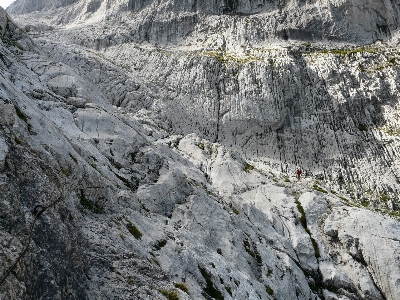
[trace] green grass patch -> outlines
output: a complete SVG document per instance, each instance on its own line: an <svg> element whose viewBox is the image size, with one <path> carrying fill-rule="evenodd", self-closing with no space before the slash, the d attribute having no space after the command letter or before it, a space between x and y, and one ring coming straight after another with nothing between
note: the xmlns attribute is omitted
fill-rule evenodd
<svg viewBox="0 0 400 300"><path fill-rule="evenodd" d="M226 290L232 298L232 291L230 287L225 285L226 286L224 286Z"/></svg>
<svg viewBox="0 0 400 300"><path fill-rule="evenodd" d="M255 254L251 249L250 244L248 240L244 240L243 243L245 249L247 253L251 256L255 258Z"/></svg>
<svg viewBox="0 0 400 300"><path fill-rule="evenodd" d="M305 212L301 204L297 199L295 202L297 206L298 210L299 211L301 216L300 217L300 222L302 226L306 229L307 228L307 224Z"/></svg>
<svg viewBox="0 0 400 300"><path fill-rule="evenodd" d="M179 296L178 295L175 291L171 290L160 289L159 291L158 289L159 292L169 300L179 300Z"/></svg>
<svg viewBox="0 0 400 300"><path fill-rule="evenodd" d="M306 215L304 209L301 204L297 199L295 202L300 213L300 222L303 227L310 237L311 242L314 249L314 253L316 258L318 259L320 257L320 253L318 245L315 240L312 236L310 231L307 226L307 222Z"/></svg>
<svg viewBox="0 0 400 300"><path fill-rule="evenodd" d="M136 161L136 160L138 152L131 152L130 155L131 160L134 164Z"/></svg>
<svg viewBox="0 0 400 300"><path fill-rule="evenodd" d="M378 128L378 130L384 130L385 133L391 136L400 136L400 130L398 128L393 126L394 125L389 125L382 128Z"/></svg>
<svg viewBox="0 0 400 300"><path fill-rule="evenodd" d="M245 173L250 173L250 171L255 169L255 167L247 163L246 163L243 169L243 171L247 172Z"/></svg>
<svg viewBox="0 0 400 300"><path fill-rule="evenodd" d="M367 125L363 124L359 124L358 126L358 130L361 131L368 131L368 129Z"/></svg>
<svg viewBox="0 0 400 300"><path fill-rule="evenodd" d="M150 258L152 259L148 259L150 263L154 263L158 266L160 267L160 264L158 260L154 258Z"/></svg>
<svg viewBox="0 0 400 300"><path fill-rule="evenodd" d="M141 239L142 235L142 234L138 228L134 225L132 223L128 222L128 225L127 223L126 227L131 234L137 239Z"/></svg>
<svg viewBox="0 0 400 300"><path fill-rule="evenodd" d="M165 56L170 57L172 56L172 52L171 52L164 50L160 49L156 49L156 51Z"/></svg>
<svg viewBox="0 0 400 300"><path fill-rule="evenodd" d="M361 47L349 49L330 49L322 50L318 51L318 53L325 54L331 54L341 56L345 56L352 55L358 53L364 53L377 54L381 52L383 52L377 48L367 47L363 46Z"/></svg>
<svg viewBox="0 0 400 300"><path fill-rule="evenodd" d="M364 207L368 207L368 202L365 198L361 200L361 205Z"/></svg>
<svg viewBox="0 0 400 300"><path fill-rule="evenodd" d="M320 258L320 253L318 245L314 238L312 237L310 231L309 233L309 229L308 232L310 236L310 240L311 240L314 251L315 256L317 259Z"/></svg>
<svg viewBox="0 0 400 300"><path fill-rule="evenodd" d="M248 254L254 258L255 258L258 263L261 264L263 263L261 255L260 255L256 249L253 251L252 252L250 244L248 240L244 240L243 243L245 249Z"/></svg>
<svg viewBox="0 0 400 300"><path fill-rule="evenodd" d="M236 56L227 52L223 51L205 51L198 54L205 56L211 57L217 60L218 62L223 63L234 63L240 65L248 63L254 61L264 61L263 57L258 57L250 55L247 55L242 57Z"/></svg>
<svg viewBox="0 0 400 300"><path fill-rule="evenodd" d="M78 163L78 162L77 158L70 153L69 154L70 158L76 163Z"/></svg>
<svg viewBox="0 0 400 300"><path fill-rule="evenodd" d="M271 297L274 293L273 289L269 286L266 286L266 291Z"/></svg>
<svg viewBox="0 0 400 300"><path fill-rule="evenodd" d="M313 187L314 190L317 191L327 194L328 192L316 184L314 184Z"/></svg>
<svg viewBox="0 0 400 300"><path fill-rule="evenodd" d="M150 211L145 205L145 204L142 203L141 206L141 208L147 212L151 212Z"/></svg>
<svg viewBox="0 0 400 300"><path fill-rule="evenodd" d="M201 273L206 282L206 286L203 290L203 295L205 298L209 298L207 296L214 298L216 300L224 300L224 298L221 292L215 288L211 279L211 273L207 272L207 270L198 266Z"/></svg>
<svg viewBox="0 0 400 300"><path fill-rule="evenodd" d="M127 179L121 176L116 173L114 173L117 178L122 181L125 185L126 186L131 189L135 189L135 186Z"/></svg>
<svg viewBox="0 0 400 300"><path fill-rule="evenodd" d="M389 57L387 60L387 62L388 63L379 65L373 69L376 71L379 71L384 69L386 68L393 67L397 65L396 60L396 58L394 57Z"/></svg>
<svg viewBox="0 0 400 300"><path fill-rule="evenodd" d="M175 283L174 286L179 289L188 294L189 294L189 291L187 287L184 283Z"/></svg>
<svg viewBox="0 0 400 300"><path fill-rule="evenodd" d="M379 196L379 197L382 202L386 202L391 199L389 195L384 193L380 193Z"/></svg>
<svg viewBox="0 0 400 300"><path fill-rule="evenodd" d="M167 240L162 240L160 241L159 241L155 244L154 248L157 252L158 251L164 247L167 243Z"/></svg>
<svg viewBox="0 0 400 300"><path fill-rule="evenodd" d="M255 257L258 263L261 264L263 263L261 255L256 251L255 250L256 257Z"/></svg>
<svg viewBox="0 0 400 300"><path fill-rule="evenodd" d="M122 167L122 165L114 160L112 157L110 160L109 158L110 163L118 170L120 170Z"/></svg>
<svg viewBox="0 0 400 300"><path fill-rule="evenodd" d="M81 189L80 192L79 196L80 200L80 203L84 208L89 210L96 214L100 214L104 212L104 207L95 202L87 198L84 193L83 189Z"/></svg>
<svg viewBox="0 0 400 300"><path fill-rule="evenodd" d="M208 190L206 185L202 182L201 181L201 185L208 195L211 195L213 193L209 190Z"/></svg>
<svg viewBox="0 0 400 300"><path fill-rule="evenodd" d="M384 65L379 65L374 68L375 71L379 71L384 69L388 66L386 65L382 64Z"/></svg>
<svg viewBox="0 0 400 300"><path fill-rule="evenodd" d="M134 279L130 276L127 278L127 283L131 285L134 285L135 283Z"/></svg>
<svg viewBox="0 0 400 300"><path fill-rule="evenodd" d="M400 212L398 211L390 211L388 214L393 217L400 217Z"/></svg>
<svg viewBox="0 0 400 300"><path fill-rule="evenodd" d="M29 117L24 114L19 108L20 107L15 106L16 113L18 117L22 120L27 123L29 118Z"/></svg>

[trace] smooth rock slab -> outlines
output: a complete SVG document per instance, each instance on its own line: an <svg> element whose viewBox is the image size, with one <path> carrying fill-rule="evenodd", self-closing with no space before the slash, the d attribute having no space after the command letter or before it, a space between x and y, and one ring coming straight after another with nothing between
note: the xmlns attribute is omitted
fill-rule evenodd
<svg viewBox="0 0 400 300"><path fill-rule="evenodd" d="M371 277L376 284L376 289L370 286L371 282L359 278L361 289L375 299L385 298L392 300L400 299L400 224L396 221L376 214L368 210L353 208L344 208L327 217L323 230L325 232L333 230L337 232L337 238L351 256L362 265L365 265ZM384 297L381 292L385 295Z"/></svg>
<svg viewBox="0 0 400 300"><path fill-rule="evenodd" d="M77 90L75 84L75 78L71 76L65 75L61 75L49 80L47 84L50 90L59 95L65 97L75 97L77 94Z"/></svg>

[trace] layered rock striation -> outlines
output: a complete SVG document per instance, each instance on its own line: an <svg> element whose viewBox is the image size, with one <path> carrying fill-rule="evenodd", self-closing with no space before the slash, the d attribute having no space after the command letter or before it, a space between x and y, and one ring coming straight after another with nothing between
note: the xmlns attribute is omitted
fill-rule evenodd
<svg viewBox="0 0 400 300"><path fill-rule="evenodd" d="M210 1L153 1L119 0L112 3L108 1L35 1L17 0L7 10L13 14L25 14L40 11L46 14L49 22L55 24L78 24L83 21L87 22L102 19L116 20L125 22L124 38L137 41L143 41L175 43L189 37L196 39L200 34L230 36L234 39L233 44L238 43L256 44L267 40L338 41L357 43L361 41L366 42L387 38L399 30L399 4L394 1L364 1L347 0L325 1L244 1L232 0ZM115 35L115 27L106 34L104 43ZM83 37L81 33L78 39Z"/></svg>

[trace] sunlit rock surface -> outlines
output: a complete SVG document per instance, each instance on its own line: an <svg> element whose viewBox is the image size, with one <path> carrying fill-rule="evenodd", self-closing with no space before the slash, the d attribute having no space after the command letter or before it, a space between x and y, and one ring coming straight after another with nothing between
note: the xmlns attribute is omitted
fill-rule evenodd
<svg viewBox="0 0 400 300"><path fill-rule="evenodd" d="M165 299L176 295L181 299L400 299L400 290L398 113L399 89L398 4L389 1L360 3L356 1L314 2L263 2L229 1L225 2L81 1L17 1L9 9L18 26L0 8L0 281L28 243L29 231L33 228L29 249L0 287L0 299ZM295 177L296 166L304 171L300 182ZM34 223L35 215L45 207L49 207Z"/></svg>

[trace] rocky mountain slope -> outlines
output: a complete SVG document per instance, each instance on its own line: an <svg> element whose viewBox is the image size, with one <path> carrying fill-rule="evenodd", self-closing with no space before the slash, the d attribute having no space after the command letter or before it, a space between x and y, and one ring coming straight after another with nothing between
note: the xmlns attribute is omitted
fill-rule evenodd
<svg viewBox="0 0 400 300"><path fill-rule="evenodd" d="M397 40L399 6L395 1L367 2L363 8L357 1L317 2L262 2L230 1L218 3L155 1L18 1L9 8L18 27L2 9L0 13L0 123L0 280L11 270L0 288L0 299L238 299L398 299L400 295L400 276L398 151L399 51ZM293 176L296 165L305 171L303 181L297 182ZM30 245L20 262L10 269L26 246Z"/></svg>

